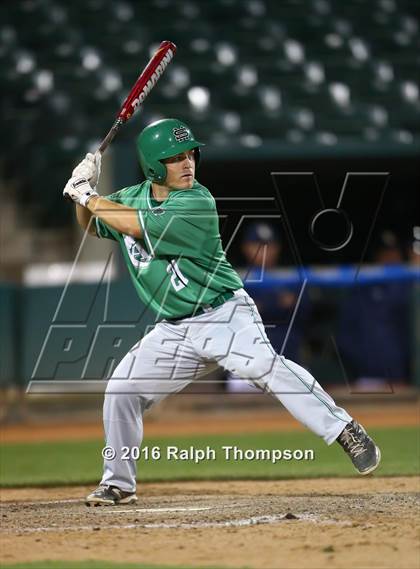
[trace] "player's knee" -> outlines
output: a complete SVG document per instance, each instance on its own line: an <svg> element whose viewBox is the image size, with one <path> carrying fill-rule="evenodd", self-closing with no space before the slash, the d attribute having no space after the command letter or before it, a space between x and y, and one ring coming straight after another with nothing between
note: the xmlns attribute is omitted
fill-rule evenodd
<svg viewBox="0 0 420 569"><path fill-rule="evenodd" d="M121 389L107 390L104 400L103 411L104 421L120 421L127 422L139 420L147 409L153 404L153 401L139 394Z"/></svg>
<svg viewBox="0 0 420 569"><path fill-rule="evenodd" d="M130 385L128 381L124 379L110 379L108 382L105 393L106 396L114 394L119 395L119 394L124 395L130 393Z"/></svg>
<svg viewBox="0 0 420 569"><path fill-rule="evenodd" d="M233 370L231 371L242 378L257 381L263 381L265 377L269 377L273 369L275 361L275 356L262 356L247 360L236 362Z"/></svg>
<svg viewBox="0 0 420 569"><path fill-rule="evenodd" d="M133 394L129 394L121 392L113 391L109 391L111 392L106 392L104 400L104 414L108 416L115 414L123 414L133 405L135 396Z"/></svg>
<svg viewBox="0 0 420 569"><path fill-rule="evenodd" d="M135 393L130 392L129 386L127 381L121 380L109 380L105 393L104 405L104 409L111 408L123 408L129 406L133 398L135 398Z"/></svg>
<svg viewBox="0 0 420 569"><path fill-rule="evenodd" d="M154 393L145 389L145 394L138 384L134 385L131 381L113 379L108 382L104 400L104 412L106 413L112 410L112 413L122 414L127 413L130 409L141 413L148 409L155 403L158 398Z"/></svg>

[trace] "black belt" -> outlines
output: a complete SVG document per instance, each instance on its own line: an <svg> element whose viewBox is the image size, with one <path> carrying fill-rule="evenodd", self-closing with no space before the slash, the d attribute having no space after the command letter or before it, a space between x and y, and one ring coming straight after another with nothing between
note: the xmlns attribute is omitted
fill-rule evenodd
<svg viewBox="0 0 420 569"><path fill-rule="evenodd" d="M219 295L209 304L198 307L194 312L180 317L172 318L166 318L165 320L169 322L177 322L184 319L193 317L198 316L204 313L209 311L210 309L214 309L220 306L230 299L234 296L234 291L230 290Z"/></svg>

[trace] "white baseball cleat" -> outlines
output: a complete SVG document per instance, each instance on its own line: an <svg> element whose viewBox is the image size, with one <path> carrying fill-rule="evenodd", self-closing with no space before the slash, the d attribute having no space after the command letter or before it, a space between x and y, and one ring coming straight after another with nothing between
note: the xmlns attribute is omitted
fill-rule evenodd
<svg viewBox="0 0 420 569"><path fill-rule="evenodd" d="M136 503L138 499L135 493L127 492L123 491L116 487L100 485L97 489L86 497L85 502L86 506L100 506L127 505Z"/></svg>

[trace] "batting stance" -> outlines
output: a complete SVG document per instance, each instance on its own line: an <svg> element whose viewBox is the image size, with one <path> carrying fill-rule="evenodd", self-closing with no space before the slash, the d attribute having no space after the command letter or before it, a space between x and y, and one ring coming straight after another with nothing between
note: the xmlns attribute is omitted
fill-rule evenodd
<svg viewBox="0 0 420 569"><path fill-rule="evenodd" d="M143 412L171 393L179 392L196 378L220 366L276 397L294 417L331 445L335 440L344 448L360 475L372 472L380 463L380 450L359 424L327 394L307 370L275 352L268 339L255 303L243 288L243 283L226 258L222 247L215 201L208 189L195 180L195 171L200 159L200 144L185 124L175 119L165 119L150 124L139 134L138 147L141 167L147 179L143 183L125 188L105 198L98 195L96 188L100 172L100 154L90 154L75 168L63 194L76 202L78 223L92 235L118 241L139 298L155 311L160 320L128 353L117 366L107 385L103 414L106 444L116 451L115 459L104 459L104 472L99 487L85 499L87 505L131 504L136 501L136 460L122 455L122 447L139 447L143 437Z"/></svg>

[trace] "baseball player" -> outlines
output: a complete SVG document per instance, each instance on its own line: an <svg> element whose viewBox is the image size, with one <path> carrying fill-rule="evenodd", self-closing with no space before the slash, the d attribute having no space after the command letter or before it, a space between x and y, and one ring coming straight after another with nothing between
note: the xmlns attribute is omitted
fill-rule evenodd
<svg viewBox="0 0 420 569"><path fill-rule="evenodd" d="M158 323L123 358L108 381L104 403L103 416L106 444L116 455L104 459L104 471L99 487L86 497L86 505L130 504L136 502L136 460L123 455L123 448L140 447L143 436L143 412L170 394L180 391L196 378L219 366L253 384L278 399L294 417L331 445L335 440L341 445L360 474L367 474L376 469L380 461L380 450L359 424L327 394L307 370L275 352L268 339L256 305L243 288L243 283L226 258L221 242L215 201L208 189L194 179L202 144L196 140L187 125L177 119L164 119L148 125L139 135L137 143L141 166L146 178L144 182L121 190L105 198L99 196L96 190L100 172L100 154L90 154L75 168L62 194L76 202L78 223L93 236L115 240L119 243L134 285L141 300L156 312Z"/></svg>

